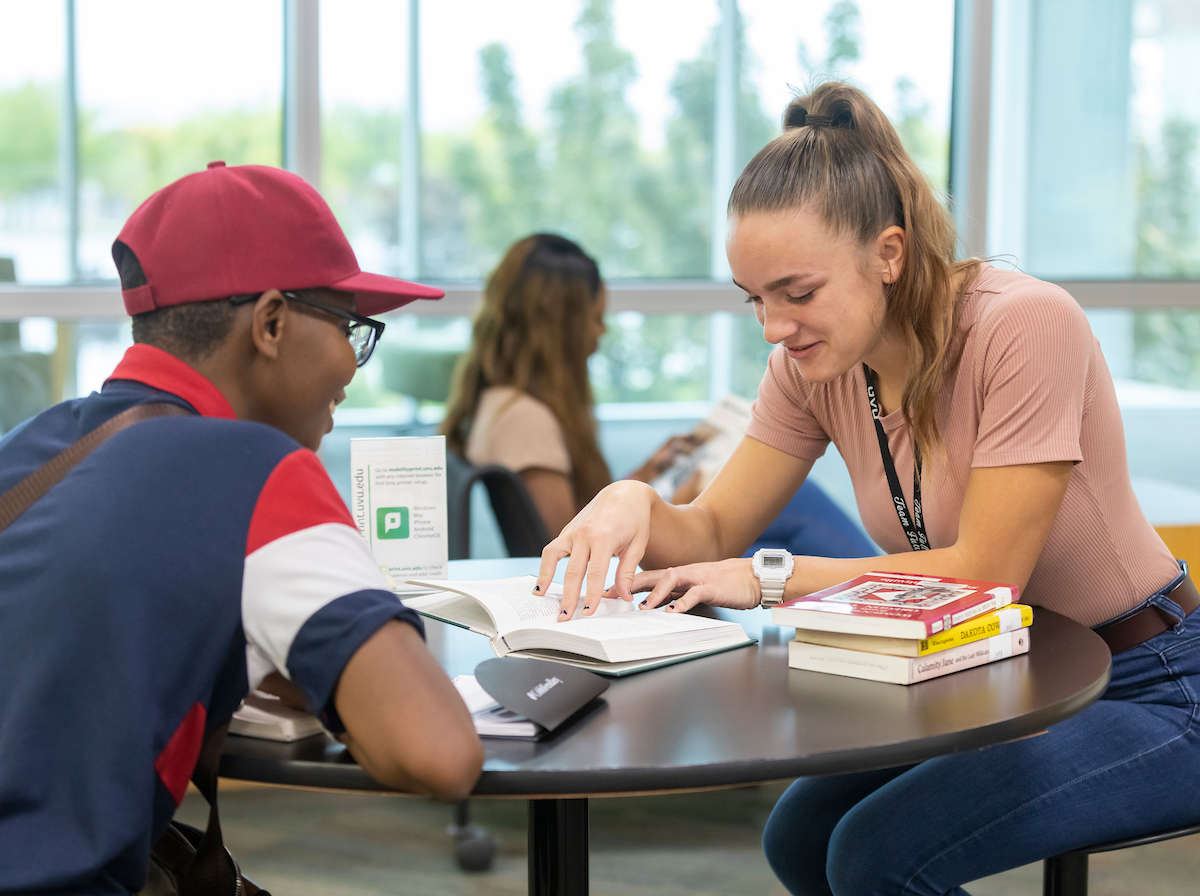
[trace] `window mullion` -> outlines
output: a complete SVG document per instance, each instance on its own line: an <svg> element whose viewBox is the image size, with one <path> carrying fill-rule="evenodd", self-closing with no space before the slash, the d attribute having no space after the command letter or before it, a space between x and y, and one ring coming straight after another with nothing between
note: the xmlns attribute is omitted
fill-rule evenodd
<svg viewBox="0 0 1200 896"><path fill-rule="evenodd" d="M955 0L953 92L952 97L950 162L950 191L961 252L964 256L984 256L987 245L989 141L991 94L993 22L993 0Z"/></svg>
<svg viewBox="0 0 1200 896"><path fill-rule="evenodd" d="M61 99L59 140L60 188L66 214L66 247L68 279L73 283L80 280L79 250L80 234L80 212L78 182L79 162L78 118L77 113L78 84L76 70L77 57L76 36L76 0L64 0L65 36L64 66Z"/></svg>
<svg viewBox="0 0 1200 896"><path fill-rule="evenodd" d="M319 77L319 0L284 0L284 42L283 167L298 174L315 187L320 190L321 150Z"/></svg>

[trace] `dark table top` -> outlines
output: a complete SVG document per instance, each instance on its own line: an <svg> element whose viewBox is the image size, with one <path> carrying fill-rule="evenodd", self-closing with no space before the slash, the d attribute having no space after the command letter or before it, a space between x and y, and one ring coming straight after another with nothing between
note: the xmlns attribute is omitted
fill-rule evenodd
<svg viewBox="0 0 1200 896"><path fill-rule="evenodd" d="M1100 696L1108 683L1110 654L1103 641L1084 626L1048 610L1037 609L1028 654L907 687L789 669L786 645L795 632L771 625L768 611L716 611L716 615L739 621L759 644L614 680L593 711L541 743L485 738L486 761L475 794L502 796L567 796L714 788L795 777L890 767L1031 735L1082 710ZM265 782L357 790L383 790L358 767L340 744L323 735L288 745L230 735L221 764L221 775ZM492 653L484 636L427 620L427 642L450 676L469 672ZM451 568L451 576L480 578L515 574L510 567L492 567Z"/></svg>

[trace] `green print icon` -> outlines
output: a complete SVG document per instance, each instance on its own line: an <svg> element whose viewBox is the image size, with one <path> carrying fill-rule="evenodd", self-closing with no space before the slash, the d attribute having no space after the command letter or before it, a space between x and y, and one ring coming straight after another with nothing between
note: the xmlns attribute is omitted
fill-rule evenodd
<svg viewBox="0 0 1200 896"><path fill-rule="evenodd" d="M377 509L377 539L403 539L409 537L409 509L405 507L386 507Z"/></svg>

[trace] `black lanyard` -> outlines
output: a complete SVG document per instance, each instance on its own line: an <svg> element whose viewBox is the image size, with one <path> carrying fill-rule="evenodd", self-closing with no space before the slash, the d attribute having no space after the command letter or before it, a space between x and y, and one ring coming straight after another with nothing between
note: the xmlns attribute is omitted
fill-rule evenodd
<svg viewBox="0 0 1200 896"><path fill-rule="evenodd" d="M914 466L913 503L911 518L900 484L888 443L888 439L881 422L879 404L873 382L873 373L864 362L863 367L868 399L880 448L883 464L897 515L913 551L929 550L930 546L923 521L920 482L922 464L919 446L913 442Z"/></svg>

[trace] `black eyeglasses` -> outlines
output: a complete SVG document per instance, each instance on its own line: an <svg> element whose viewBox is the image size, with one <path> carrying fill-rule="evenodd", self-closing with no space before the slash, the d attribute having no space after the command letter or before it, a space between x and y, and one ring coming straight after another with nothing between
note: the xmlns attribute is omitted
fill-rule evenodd
<svg viewBox="0 0 1200 896"><path fill-rule="evenodd" d="M348 322L349 326L345 334L355 352L357 366L361 367L366 364L373 352L379 338L385 330L385 323L344 309L315 301L291 291L281 291L282 295L290 301L309 306L337 318ZM257 300L262 293L235 295L228 300L234 305L243 305Z"/></svg>

